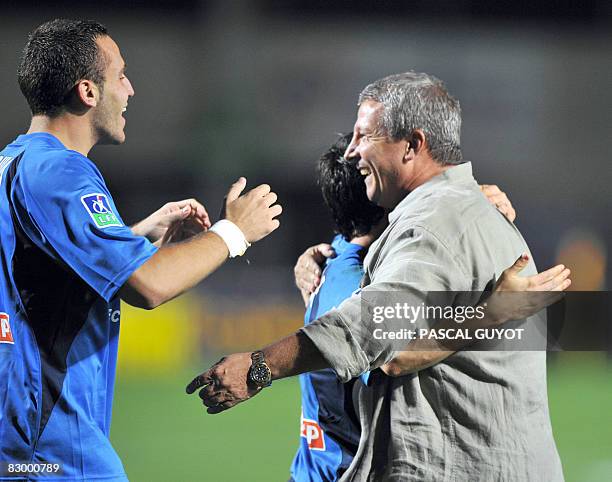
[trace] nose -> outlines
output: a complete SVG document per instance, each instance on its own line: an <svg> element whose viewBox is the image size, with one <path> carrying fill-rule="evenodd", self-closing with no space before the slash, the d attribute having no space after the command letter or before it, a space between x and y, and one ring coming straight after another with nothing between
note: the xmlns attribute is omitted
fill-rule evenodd
<svg viewBox="0 0 612 482"><path fill-rule="evenodd" d="M349 159L353 158L357 156L357 152L358 142L356 136L354 135L344 154L344 159Z"/></svg>
<svg viewBox="0 0 612 482"><path fill-rule="evenodd" d="M131 83L129 79L126 76L124 80L127 90L128 96L130 97L134 96L135 93Z"/></svg>

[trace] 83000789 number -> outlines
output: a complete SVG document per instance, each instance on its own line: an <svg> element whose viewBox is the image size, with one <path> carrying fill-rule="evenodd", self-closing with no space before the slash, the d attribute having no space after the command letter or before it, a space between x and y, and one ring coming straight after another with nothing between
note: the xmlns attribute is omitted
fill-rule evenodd
<svg viewBox="0 0 612 482"><path fill-rule="evenodd" d="M57 463L16 463L0 462L0 476L32 475L55 474L60 474L62 470L61 464Z"/></svg>

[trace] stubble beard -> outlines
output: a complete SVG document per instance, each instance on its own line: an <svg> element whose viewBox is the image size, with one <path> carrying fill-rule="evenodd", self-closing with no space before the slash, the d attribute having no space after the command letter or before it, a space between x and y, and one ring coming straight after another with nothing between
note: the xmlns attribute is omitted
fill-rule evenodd
<svg viewBox="0 0 612 482"><path fill-rule="evenodd" d="M118 122L113 120L116 116L104 101L104 95L102 93L99 110L96 111L93 120L92 127L94 139L96 139L96 144L101 145L117 145L122 144L125 140L125 136Z"/></svg>

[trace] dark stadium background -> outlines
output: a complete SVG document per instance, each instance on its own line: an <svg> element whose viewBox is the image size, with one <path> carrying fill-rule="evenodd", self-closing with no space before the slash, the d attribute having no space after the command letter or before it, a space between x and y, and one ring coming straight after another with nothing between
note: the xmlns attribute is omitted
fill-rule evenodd
<svg viewBox="0 0 612 482"><path fill-rule="evenodd" d="M122 49L136 94L127 111L127 142L121 147L96 147L91 154L106 178L124 219L132 223L170 200L197 196L215 216L226 188L240 175L246 175L250 186L267 181L279 195L284 211L280 229L249 251L247 259L232 261L189 295L157 312L125 311L112 437L133 481L176 480L249 481L285 480L299 430L299 403L296 380L280 382L257 399L217 418L206 416L196 401L181 393L191 377L223 353L257 347L292 330L301 323L302 307L292 279L292 264L306 246L331 238L330 223L314 181L314 161L338 134L353 126L357 93L365 84L384 75L411 69L429 72L443 79L463 106L463 149L481 183L497 183L508 193L518 212L517 222L541 268L563 261L574 270L574 288L584 290L610 289L612 232L610 199L612 114L612 3L602 0L548 2L464 0L431 2L395 1L128 1L110 0L102 2L0 2L0 143L5 144L28 127L29 113L16 84L15 66L29 30L53 17L87 17L104 22ZM550 357L549 395L555 433L568 481L610 481L612 470L612 384L607 359L603 354L567 353Z"/></svg>

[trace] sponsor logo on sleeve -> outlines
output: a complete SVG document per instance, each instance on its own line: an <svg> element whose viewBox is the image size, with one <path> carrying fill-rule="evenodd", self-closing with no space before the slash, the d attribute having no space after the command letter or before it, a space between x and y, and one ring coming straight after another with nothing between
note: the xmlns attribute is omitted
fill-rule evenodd
<svg viewBox="0 0 612 482"><path fill-rule="evenodd" d="M82 202L97 227L104 228L114 226L122 226L122 224L112 210L108 199L106 195L101 193L95 193L80 197Z"/></svg>
<svg viewBox="0 0 612 482"><path fill-rule="evenodd" d="M5 343L14 344L14 342L10 326L9 319L9 315L0 311L0 343Z"/></svg>
<svg viewBox="0 0 612 482"><path fill-rule="evenodd" d="M300 436L306 439L309 449L319 451L325 451L325 444L324 435L323 431L317 422L317 421L304 418L302 414L301 421L301 431Z"/></svg>

